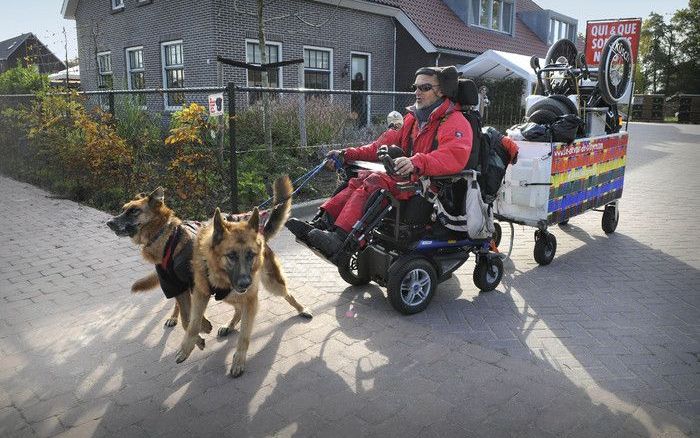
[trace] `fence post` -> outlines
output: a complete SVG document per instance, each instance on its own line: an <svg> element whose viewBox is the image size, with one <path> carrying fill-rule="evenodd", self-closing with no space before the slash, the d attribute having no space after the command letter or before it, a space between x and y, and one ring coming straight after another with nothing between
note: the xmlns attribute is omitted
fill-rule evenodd
<svg viewBox="0 0 700 438"><path fill-rule="evenodd" d="M236 141L236 125L235 121L236 117L236 105L235 84L232 82L228 82L227 89L229 120L229 136L230 168L231 211L233 213L238 212L238 193L237 170Z"/></svg>
<svg viewBox="0 0 700 438"><path fill-rule="evenodd" d="M115 110L114 97L114 93L110 91L108 95L108 97L109 111L113 118L115 115Z"/></svg>

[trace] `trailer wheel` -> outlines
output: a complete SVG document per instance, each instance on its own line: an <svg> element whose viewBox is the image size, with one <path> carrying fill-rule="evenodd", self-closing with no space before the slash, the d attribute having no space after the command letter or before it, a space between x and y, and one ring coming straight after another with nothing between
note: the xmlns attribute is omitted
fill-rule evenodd
<svg viewBox="0 0 700 438"><path fill-rule="evenodd" d="M483 292L493 291L499 285L503 275L504 270L502 261L499 256L491 257L481 256L477 262L473 274L473 279L475 286Z"/></svg>
<svg viewBox="0 0 700 438"><path fill-rule="evenodd" d="M369 276L365 269L361 269L358 260L359 251L351 254L342 253L339 257L337 263L339 275L340 275L342 279L351 285L356 286L367 285L370 281Z"/></svg>
<svg viewBox="0 0 700 438"><path fill-rule="evenodd" d="M434 294L438 280L436 270L430 261L422 257L401 257L391 265L388 271L387 292L390 304L398 311L403 314L415 314L426 309Z"/></svg>
<svg viewBox="0 0 700 438"><path fill-rule="evenodd" d="M553 234L546 231L536 230L535 235L534 258L537 263L544 266L550 264L555 256L557 244L556 238Z"/></svg>
<svg viewBox="0 0 700 438"><path fill-rule="evenodd" d="M605 206L602 218L602 229L606 234L610 234L614 232L618 224L619 218L619 211L615 204L610 204Z"/></svg>

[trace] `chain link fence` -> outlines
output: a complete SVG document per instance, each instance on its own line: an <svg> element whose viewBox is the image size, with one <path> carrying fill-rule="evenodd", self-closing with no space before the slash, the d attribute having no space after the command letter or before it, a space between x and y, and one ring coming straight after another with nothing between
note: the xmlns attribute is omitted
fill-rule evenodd
<svg viewBox="0 0 700 438"><path fill-rule="evenodd" d="M0 95L0 152L5 158L0 166L3 173L37 184L64 195L107 209L115 209L134 193L162 186L169 191L169 204L185 217L207 218L217 206L234 211L247 210L267 199L275 176L288 173L293 180L319 164L329 149L337 149L369 143L387 129L386 116L391 111L404 112L416 100L412 92L298 89L243 87L230 84L226 87L203 87L199 88L52 92L35 95ZM493 86L489 93L492 100L485 113L485 124L504 129L522 119L522 110L510 95ZM336 174L323 171L297 197L297 201L329 196L337 186ZM215 95L214 106L224 115L208 117L210 95ZM111 172L109 178L86 178L79 173ZM199 131L196 137L184 137L182 125ZM177 141L167 142L168 137L180 132ZM90 117L82 117L76 108L80 108ZM88 187L87 180L96 181Z"/></svg>

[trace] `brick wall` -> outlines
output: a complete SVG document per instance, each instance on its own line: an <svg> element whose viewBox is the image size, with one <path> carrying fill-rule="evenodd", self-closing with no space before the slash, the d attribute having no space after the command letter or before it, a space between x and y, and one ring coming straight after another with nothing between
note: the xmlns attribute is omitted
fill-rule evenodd
<svg viewBox="0 0 700 438"><path fill-rule="evenodd" d="M114 88L126 88L125 48L143 46L146 88L162 88L160 43L178 39L183 39L186 86L218 86L216 55L245 62L245 39L258 39L256 19L240 11L254 12L256 2L252 0L238 1L238 11L234 10L233 2L226 0L203 0L195 4L179 0L154 0L145 4L136 0L124 0L124 9L119 12L112 12L110 0L81 0L76 11L82 87L85 91L97 89L96 52L111 51ZM265 10L265 17L276 17L298 13L304 20L315 24L326 23L319 27L310 26L293 17L266 23L266 37L269 42L282 43L282 60L303 58L303 46L312 46L333 49L333 68L332 89L350 89L350 74L344 75L345 65L351 63L351 52L370 53L370 75L371 90L392 90L394 83L394 24L391 18L335 6L301 0L272 2ZM223 84L232 81L240 85L247 85L245 69L224 66ZM283 67L283 87L294 87L298 85L298 66ZM385 105L376 104L371 112L386 110Z"/></svg>
<svg viewBox="0 0 700 438"><path fill-rule="evenodd" d="M161 88L163 85L161 65L161 43L174 40L183 40L185 86L216 85L216 75L215 48L213 43L215 31L212 24L212 0L201 0L195 3L171 0L153 0L149 2L140 2L136 0L124 0L124 9L118 12L112 12L110 0L81 0L76 11L76 22L81 72L81 85L84 90L97 90L96 52L111 51L114 87L118 89L126 88L125 49L135 46L143 46L146 88Z"/></svg>
<svg viewBox="0 0 700 438"><path fill-rule="evenodd" d="M437 53L427 53L422 48L408 32L399 24L397 24L397 54L396 87L396 91L408 91L413 83L415 71L420 67L436 65L436 58L439 66L457 65L461 65L470 61L475 58L469 57L462 57L453 55L441 54L438 59Z"/></svg>

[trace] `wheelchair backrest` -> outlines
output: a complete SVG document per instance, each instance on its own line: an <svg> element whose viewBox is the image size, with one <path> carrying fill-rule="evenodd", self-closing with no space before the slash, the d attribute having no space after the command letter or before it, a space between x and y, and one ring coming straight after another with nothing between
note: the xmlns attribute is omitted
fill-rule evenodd
<svg viewBox="0 0 700 438"><path fill-rule="evenodd" d="M462 109L461 111L471 126L473 135L471 153L465 169L477 169L480 163L481 137L481 118L479 112L472 108L478 104L479 99L477 87L472 79L460 78L458 81L458 89L455 101L461 105Z"/></svg>

